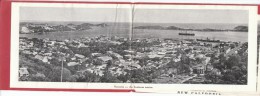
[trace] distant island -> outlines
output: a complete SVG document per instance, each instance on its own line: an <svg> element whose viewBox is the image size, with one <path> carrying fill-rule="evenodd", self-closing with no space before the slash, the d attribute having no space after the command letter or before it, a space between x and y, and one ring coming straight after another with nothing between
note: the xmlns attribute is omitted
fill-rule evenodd
<svg viewBox="0 0 260 96"><path fill-rule="evenodd" d="M20 24L20 30L19 30L21 34L40 33L39 34L47 32L55 32L72 31L82 31L92 29L95 27L102 27L100 28L105 27L109 25L105 23L95 24L88 23L76 24L68 23L70 24L62 24L64 25L60 24L53 25L46 23L35 23L27 22L23 22L21 23Z"/></svg>
<svg viewBox="0 0 260 96"><path fill-rule="evenodd" d="M21 22L20 25L19 33L22 34L26 34L37 33L39 34L51 32L57 32L74 31L83 31L92 29L97 28L103 28L109 26L108 24L104 23L93 24L91 23L82 23L78 24L76 23L58 24L45 23L29 22ZM144 25L146 26L137 26L133 28L136 29L148 29L165 30L179 30L192 31L209 32L229 31L240 32L248 32L248 26L237 26L232 29L216 29L210 28L200 29L196 29L184 28L173 26L166 26L168 27L162 26L148 26Z"/></svg>
<svg viewBox="0 0 260 96"><path fill-rule="evenodd" d="M210 28L200 29L196 29L182 28L174 26L162 27L164 26L136 26L138 27L134 27L134 29L150 29L165 30L179 30L194 31L198 31L207 32L222 31L229 31L244 32L248 32L248 27L246 26L237 26L232 29L214 29Z"/></svg>

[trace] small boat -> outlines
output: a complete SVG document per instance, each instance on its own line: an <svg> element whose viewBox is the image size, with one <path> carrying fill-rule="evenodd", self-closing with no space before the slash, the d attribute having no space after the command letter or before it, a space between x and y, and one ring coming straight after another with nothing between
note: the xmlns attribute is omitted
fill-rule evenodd
<svg viewBox="0 0 260 96"><path fill-rule="evenodd" d="M220 42L220 40L210 39L208 37L205 39L196 39L197 41L208 42Z"/></svg>
<svg viewBox="0 0 260 96"><path fill-rule="evenodd" d="M195 34L193 33L188 33L187 31L184 33L179 33L179 35L184 35L191 36L195 36Z"/></svg>

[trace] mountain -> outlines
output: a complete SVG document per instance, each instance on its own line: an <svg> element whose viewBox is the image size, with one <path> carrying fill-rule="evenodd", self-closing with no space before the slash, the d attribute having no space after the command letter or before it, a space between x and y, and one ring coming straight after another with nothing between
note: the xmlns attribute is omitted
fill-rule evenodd
<svg viewBox="0 0 260 96"><path fill-rule="evenodd" d="M65 24L61 25L63 24L57 24L55 25L51 24L53 25L46 23L39 23L25 22L21 22L20 25L20 33L28 34L33 33L38 33L49 32L53 32L70 31L82 31L91 29L95 27L95 28L98 27L106 27L109 25L104 23L96 24L87 23L75 24L71 23Z"/></svg>
<svg viewBox="0 0 260 96"><path fill-rule="evenodd" d="M79 25L78 24L75 28L77 29L75 30L81 30L79 31L92 29L91 26L94 26L94 24L87 23L84 23Z"/></svg>
<svg viewBox="0 0 260 96"><path fill-rule="evenodd" d="M247 32L248 32L248 27L246 26L238 26L234 28L234 31Z"/></svg>
<svg viewBox="0 0 260 96"><path fill-rule="evenodd" d="M182 30L197 31L207 32L222 31L229 31L244 32L248 32L248 27L246 26L236 26L235 28L231 29L215 29L211 28L197 29L187 29L174 26L162 27L164 26L138 26L133 28L138 29L150 29L165 30Z"/></svg>
<svg viewBox="0 0 260 96"><path fill-rule="evenodd" d="M160 26L138 26L133 28L137 29L166 29L164 27Z"/></svg>
<svg viewBox="0 0 260 96"><path fill-rule="evenodd" d="M183 28L181 28L174 26L168 26L170 27L166 27L165 29L172 30L183 30Z"/></svg>

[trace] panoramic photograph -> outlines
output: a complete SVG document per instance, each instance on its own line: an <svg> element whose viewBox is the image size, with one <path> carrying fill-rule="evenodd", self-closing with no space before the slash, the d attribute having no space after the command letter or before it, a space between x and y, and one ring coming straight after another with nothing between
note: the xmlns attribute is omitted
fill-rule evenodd
<svg viewBox="0 0 260 96"><path fill-rule="evenodd" d="M68 8L38 7L34 8L26 7L20 7L19 26L19 62L18 77L20 82L82 82L105 83L141 83L164 84L218 84L247 85L248 81L248 31L249 15L247 10L220 10L216 9L212 10L198 9L151 9L139 8L135 9L119 8L115 8Z"/></svg>

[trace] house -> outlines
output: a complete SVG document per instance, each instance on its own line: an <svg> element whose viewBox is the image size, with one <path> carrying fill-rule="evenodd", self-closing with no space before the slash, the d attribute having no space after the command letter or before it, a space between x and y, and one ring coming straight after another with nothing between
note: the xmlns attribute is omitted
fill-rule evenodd
<svg viewBox="0 0 260 96"><path fill-rule="evenodd" d="M37 77L41 77L45 78L46 76L44 74L36 72L38 73L33 75Z"/></svg>
<svg viewBox="0 0 260 96"><path fill-rule="evenodd" d="M125 50L123 51L130 54L134 54L136 52L132 50Z"/></svg>
<svg viewBox="0 0 260 96"><path fill-rule="evenodd" d="M206 66L202 64L197 64L199 65L192 66L193 72L193 73L197 74L204 75L206 67Z"/></svg>
<svg viewBox="0 0 260 96"><path fill-rule="evenodd" d="M99 65L101 66L97 66L95 67L99 70L102 70L106 68L106 65Z"/></svg>
<svg viewBox="0 0 260 96"><path fill-rule="evenodd" d="M21 33L31 33L31 31L26 27L21 27Z"/></svg>
<svg viewBox="0 0 260 96"><path fill-rule="evenodd" d="M43 57L42 61L45 63L50 63L48 61L48 57L46 56L44 57Z"/></svg>
<svg viewBox="0 0 260 96"><path fill-rule="evenodd" d="M174 62L178 62L182 60L181 59L177 57L174 57L173 60Z"/></svg>
<svg viewBox="0 0 260 96"><path fill-rule="evenodd" d="M66 42L70 42L71 41L67 39L63 40Z"/></svg>
<svg viewBox="0 0 260 96"><path fill-rule="evenodd" d="M36 55L35 58L39 60L43 60L44 57L40 55Z"/></svg>
<svg viewBox="0 0 260 96"><path fill-rule="evenodd" d="M32 53L33 55L37 55L39 53L34 51Z"/></svg>
<svg viewBox="0 0 260 96"><path fill-rule="evenodd" d="M80 54L75 54L75 57L78 58L82 59L86 57L85 56Z"/></svg>
<svg viewBox="0 0 260 96"><path fill-rule="evenodd" d="M102 57L98 57L97 60L101 61L102 64L106 63L110 60L112 60L112 57L108 56L100 56Z"/></svg>
<svg viewBox="0 0 260 96"><path fill-rule="evenodd" d="M156 54L161 55L165 55L167 53L165 52L159 52Z"/></svg>
<svg viewBox="0 0 260 96"><path fill-rule="evenodd" d="M115 41L110 41L110 43L114 45L119 45L123 43L116 41Z"/></svg>
<svg viewBox="0 0 260 96"><path fill-rule="evenodd" d="M75 62L70 62L66 64L68 65L66 66L72 66L79 65L79 63Z"/></svg>
<svg viewBox="0 0 260 96"><path fill-rule="evenodd" d="M211 57L205 57L205 59L201 62L205 65L209 64L209 63L211 59Z"/></svg>
<svg viewBox="0 0 260 96"><path fill-rule="evenodd" d="M50 58L47 56L35 55L35 58L42 61L42 62L46 63L50 63L48 59Z"/></svg>
<svg viewBox="0 0 260 96"><path fill-rule="evenodd" d="M80 44L76 47L80 48L85 47L90 47L82 43L78 43Z"/></svg>
<svg viewBox="0 0 260 96"><path fill-rule="evenodd" d="M81 63L86 62L89 58L85 57L87 58L83 58L78 61Z"/></svg>
<svg viewBox="0 0 260 96"><path fill-rule="evenodd" d="M92 53L91 56L94 57L98 57L102 56L102 53Z"/></svg>
<svg viewBox="0 0 260 96"><path fill-rule="evenodd" d="M123 56L127 59L131 59L132 55L128 54Z"/></svg>
<svg viewBox="0 0 260 96"><path fill-rule="evenodd" d="M48 26L44 26L45 31L46 30L50 30L49 31L54 29Z"/></svg>
<svg viewBox="0 0 260 96"><path fill-rule="evenodd" d="M152 54L147 56L151 59L156 58L160 58L164 57L164 55Z"/></svg>
<svg viewBox="0 0 260 96"><path fill-rule="evenodd" d="M205 57L203 54L197 54L195 58L197 58L201 59Z"/></svg>
<svg viewBox="0 0 260 96"><path fill-rule="evenodd" d="M231 50L231 48L229 47L227 48L225 48L225 52L226 54L230 52Z"/></svg>
<svg viewBox="0 0 260 96"><path fill-rule="evenodd" d="M165 61L169 61L172 60L172 57L163 57L164 62Z"/></svg>
<svg viewBox="0 0 260 96"><path fill-rule="evenodd" d="M45 56L52 56L52 53L44 53Z"/></svg>
<svg viewBox="0 0 260 96"><path fill-rule="evenodd" d="M76 60L76 57L72 57L71 60L74 61Z"/></svg>
<svg viewBox="0 0 260 96"><path fill-rule="evenodd" d="M140 68L142 67L140 65L136 63L133 63L129 65L130 67L139 69Z"/></svg>
<svg viewBox="0 0 260 96"><path fill-rule="evenodd" d="M61 45L66 45L66 43L64 42L56 42Z"/></svg>
<svg viewBox="0 0 260 96"><path fill-rule="evenodd" d="M168 69L167 74L176 74L177 72L177 68L169 68L169 71Z"/></svg>
<svg viewBox="0 0 260 96"><path fill-rule="evenodd" d="M28 72L27 68L21 67L23 68L19 68L19 77L24 76L29 76L29 72Z"/></svg>
<svg viewBox="0 0 260 96"><path fill-rule="evenodd" d="M21 51L25 54L33 54L33 53L27 50Z"/></svg>
<svg viewBox="0 0 260 96"><path fill-rule="evenodd" d="M55 46L53 45L57 42L55 41L51 41L47 42L47 45L50 46Z"/></svg>
<svg viewBox="0 0 260 96"><path fill-rule="evenodd" d="M212 68L212 72L219 76L221 76L221 71L218 69L214 68L213 70Z"/></svg>
<svg viewBox="0 0 260 96"><path fill-rule="evenodd" d="M107 54L113 57L113 58L120 59L124 59L122 58L124 57L119 54L112 51L107 51Z"/></svg>
<svg viewBox="0 0 260 96"><path fill-rule="evenodd" d="M95 75L103 76L104 74L105 73L101 70L95 70L97 69L93 70L93 73L97 74Z"/></svg>
<svg viewBox="0 0 260 96"><path fill-rule="evenodd" d="M212 71L214 69L213 65L209 64L206 66L206 71Z"/></svg>

